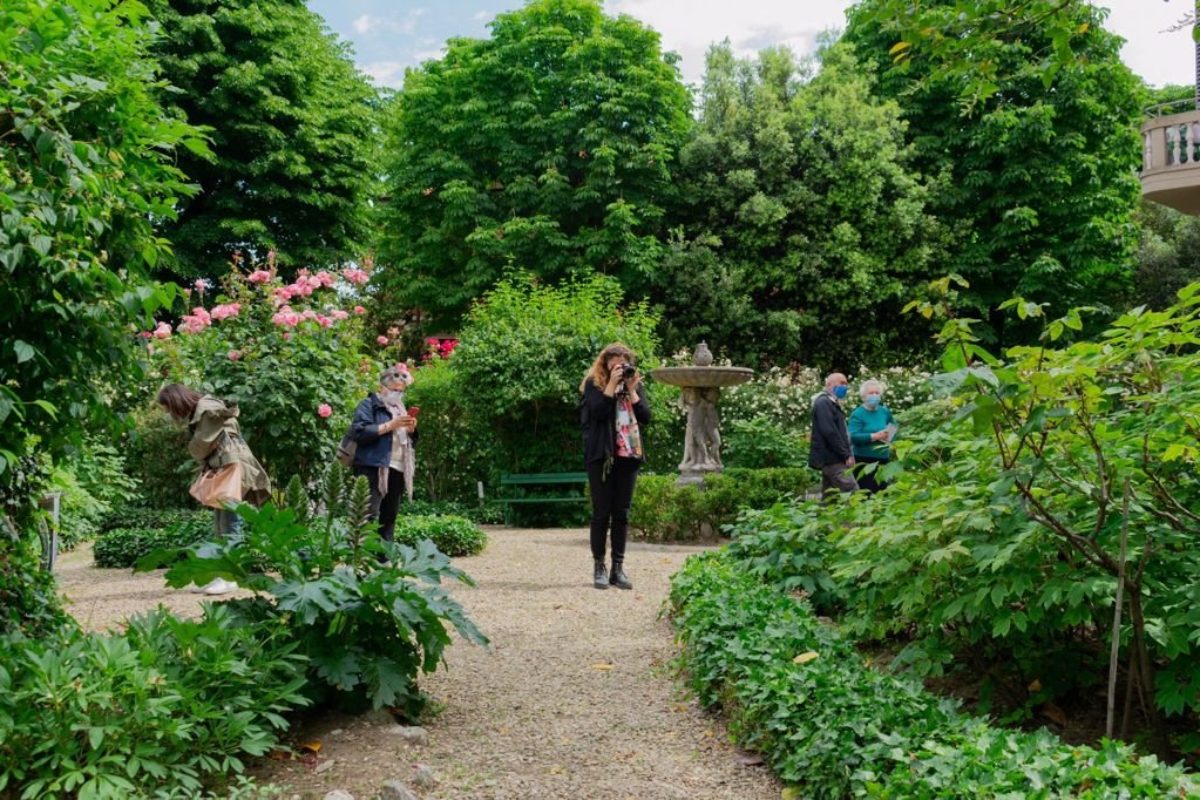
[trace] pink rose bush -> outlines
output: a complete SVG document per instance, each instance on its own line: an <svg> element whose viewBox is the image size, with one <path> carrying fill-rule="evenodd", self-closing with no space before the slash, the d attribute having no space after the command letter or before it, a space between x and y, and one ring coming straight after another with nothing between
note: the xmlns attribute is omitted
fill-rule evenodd
<svg viewBox="0 0 1200 800"><path fill-rule="evenodd" d="M282 279L270 259L264 268L237 263L219 286L201 281L194 283L189 312L182 314L176 327L161 321L153 330L140 333L151 373L168 380L204 387L218 396L238 398L242 433L277 485L285 485L294 474L307 481L326 466L353 408L372 389L379 369L378 352L364 336L362 320L366 309L353 303L365 278L356 270L300 270L290 282ZM370 369L359 370L364 359ZM297 413L304 408L317 412Z"/></svg>

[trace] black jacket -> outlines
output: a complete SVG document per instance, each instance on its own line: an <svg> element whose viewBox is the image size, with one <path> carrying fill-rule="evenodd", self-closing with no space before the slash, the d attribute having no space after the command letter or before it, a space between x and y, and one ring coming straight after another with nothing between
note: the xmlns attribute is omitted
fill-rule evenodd
<svg viewBox="0 0 1200 800"><path fill-rule="evenodd" d="M584 460L585 466L614 456L616 433L614 421L616 412L616 398L607 396L588 379L580 404L581 421L584 445ZM644 385L639 383L637 390L640 399L633 407L634 415L640 427L648 425L651 420L651 412L646 397Z"/></svg>
<svg viewBox="0 0 1200 800"><path fill-rule="evenodd" d="M840 404L827 392L823 392L813 401L812 416L812 427L809 460L809 466L816 469L835 463L844 463L851 457L852 452L845 413Z"/></svg>
<svg viewBox="0 0 1200 800"><path fill-rule="evenodd" d="M355 466L378 467L389 465L393 433L380 434L378 426L391 420L393 416L385 404L375 393L371 393L368 397L359 403L354 414L350 429L350 435L358 444L353 462ZM415 446L420 431L415 431L409 435L410 442Z"/></svg>

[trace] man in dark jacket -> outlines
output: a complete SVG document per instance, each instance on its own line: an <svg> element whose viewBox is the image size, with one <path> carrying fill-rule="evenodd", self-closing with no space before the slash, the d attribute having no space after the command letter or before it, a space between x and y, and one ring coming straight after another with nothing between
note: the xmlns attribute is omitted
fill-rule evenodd
<svg viewBox="0 0 1200 800"><path fill-rule="evenodd" d="M826 378L824 391L814 398L812 408L812 427L809 466L820 471L822 475L822 499L827 498L827 493L833 489L846 493L856 491L859 487L851 471L855 463L847 426L846 415L840 404L848 392L848 380L843 373L832 373Z"/></svg>

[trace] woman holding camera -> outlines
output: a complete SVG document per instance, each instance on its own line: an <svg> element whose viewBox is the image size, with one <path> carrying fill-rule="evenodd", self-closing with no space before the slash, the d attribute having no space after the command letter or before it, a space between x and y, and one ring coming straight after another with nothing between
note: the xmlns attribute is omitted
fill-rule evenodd
<svg viewBox="0 0 1200 800"><path fill-rule="evenodd" d="M637 371L633 352L622 344L614 343L603 349L585 376L580 388L585 467L588 475L592 506L590 540L594 563L594 586L598 589L617 588L629 590L633 587L623 569L629 515L637 474L644 457L641 428L650 422L651 415ZM609 529L611 530L612 562L611 570L605 570L605 552Z"/></svg>

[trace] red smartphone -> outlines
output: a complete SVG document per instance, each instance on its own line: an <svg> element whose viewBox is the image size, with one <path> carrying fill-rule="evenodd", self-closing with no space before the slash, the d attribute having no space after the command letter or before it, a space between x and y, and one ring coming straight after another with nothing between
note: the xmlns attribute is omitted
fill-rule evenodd
<svg viewBox="0 0 1200 800"><path fill-rule="evenodd" d="M412 406L407 408L407 412L409 416L413 417L417 417L420 410L419 406Z"/></svg>

